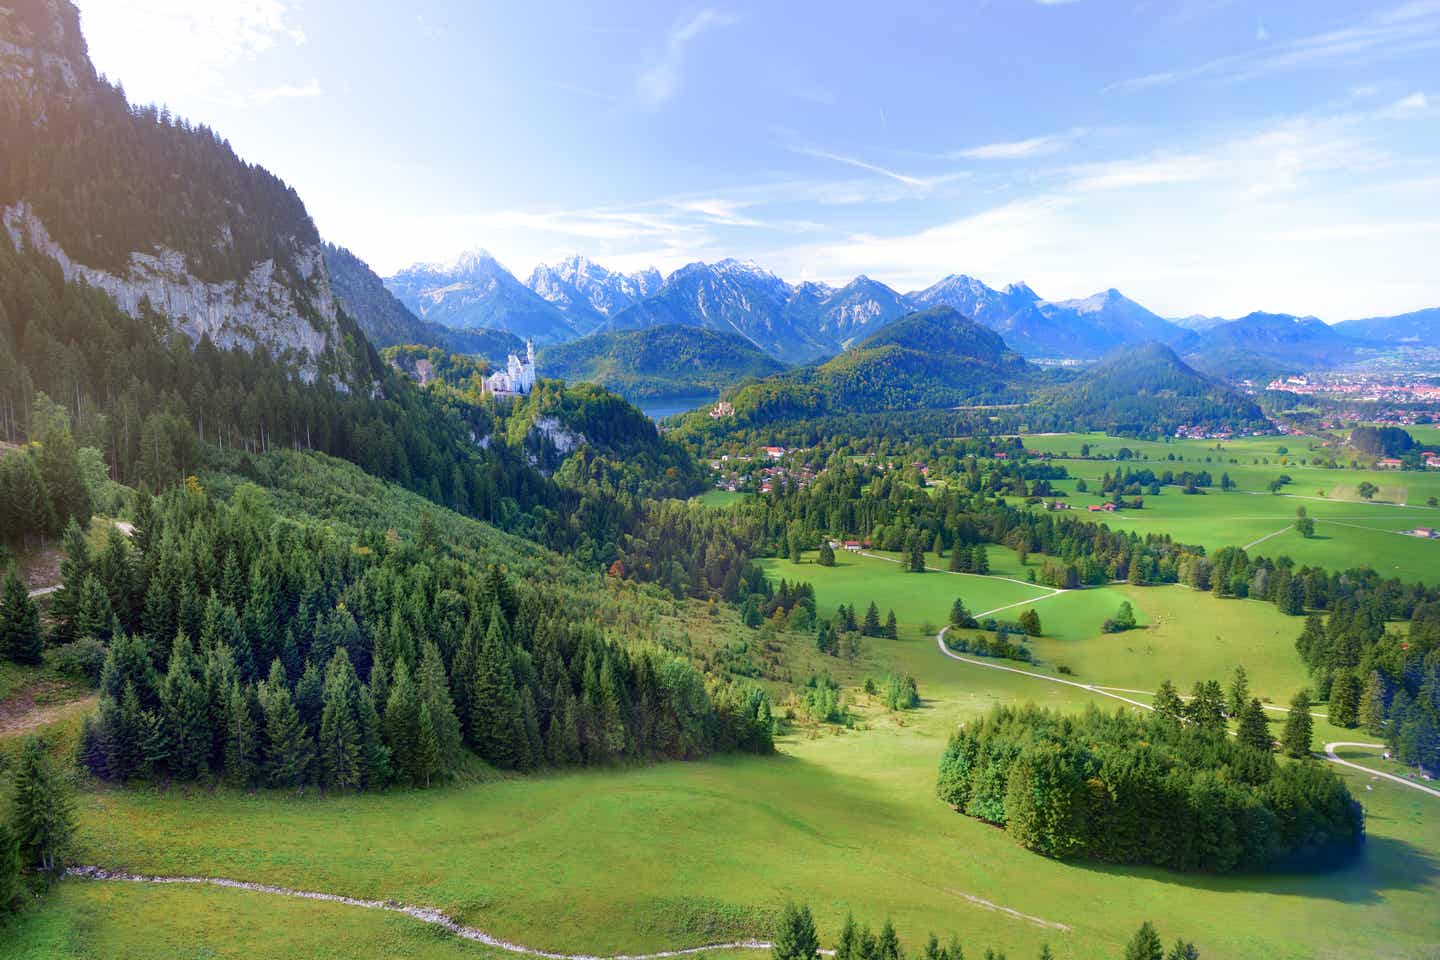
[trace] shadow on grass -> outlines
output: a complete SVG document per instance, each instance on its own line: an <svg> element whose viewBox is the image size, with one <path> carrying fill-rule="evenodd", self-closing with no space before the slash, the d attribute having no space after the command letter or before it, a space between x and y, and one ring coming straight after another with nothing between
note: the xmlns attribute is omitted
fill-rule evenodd
<svg viewBox="0 0 1440 960"><path fill-rule="evenodd" d="M1155 867L1130 867L1078 862L1074 864L1089 871L1119 877L1138 877L1186 889L1213 892L1259 893L1327 900L1348 904L1368 904L1384 902L1387 892L1424 889L1440 878L1440 860L1422 848L1394 837L1369 837L1359 855L1344 865L1311 870L1283 869L1261 872L1217 875L1186 873Z"/></svg>

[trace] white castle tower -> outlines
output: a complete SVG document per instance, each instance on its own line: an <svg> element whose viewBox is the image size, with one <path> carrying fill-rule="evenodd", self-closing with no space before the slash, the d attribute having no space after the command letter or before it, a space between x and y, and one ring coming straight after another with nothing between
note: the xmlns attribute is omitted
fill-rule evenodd
<svg viewBox="0 0 1440 960"><path fill-rule="evenodd" d="M491 375L486 381L486 385L491 392L497 394L528 394L533 388L535 381L535 354L532 340L526 339L526 357L523 361L513 352L509 354L506 368Z"/></svg>

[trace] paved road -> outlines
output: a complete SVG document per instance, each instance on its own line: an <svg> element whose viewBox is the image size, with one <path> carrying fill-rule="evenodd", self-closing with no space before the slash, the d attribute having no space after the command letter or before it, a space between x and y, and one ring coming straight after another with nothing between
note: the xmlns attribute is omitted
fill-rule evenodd
<svg viewBox="0 0 1440 960"><path fill-rule="evenodd" d="M1325 744L1324 749L1327 760L1378 777L1384 778L1426 793L1436 797L1440 797L1440 791L1402 777L1363 766L1340 758L1334 751L1336 747L1349 747L1383 749L1383 745L1357 742L1334 742Z"/></svg>

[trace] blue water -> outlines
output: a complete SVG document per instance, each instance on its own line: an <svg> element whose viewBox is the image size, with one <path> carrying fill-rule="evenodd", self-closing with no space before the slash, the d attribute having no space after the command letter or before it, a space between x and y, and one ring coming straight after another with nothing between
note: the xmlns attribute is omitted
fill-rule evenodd
<svg viewBox="0 0 1440 960"><path fill-rule="evenodd" d="M689 411L702 406L711 406L717 401L713 394L688 396L662 397L647 401L642 401L635 403L646 415L657 421L676 414Z"/></svg>

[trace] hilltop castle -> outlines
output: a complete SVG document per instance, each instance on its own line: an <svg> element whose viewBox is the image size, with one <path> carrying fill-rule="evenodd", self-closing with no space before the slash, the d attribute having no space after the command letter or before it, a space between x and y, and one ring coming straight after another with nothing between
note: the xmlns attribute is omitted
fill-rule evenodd
<svg viewBox="0 0 1440 960"><path fill-rule="evenodd" d="M532 391L535 381L535 354L532 341L526 340L526 357L523 361L513 352L509 354L507 368L492 374L485 381L487 389L492 393L503 395L525 395Z"/></svg>

